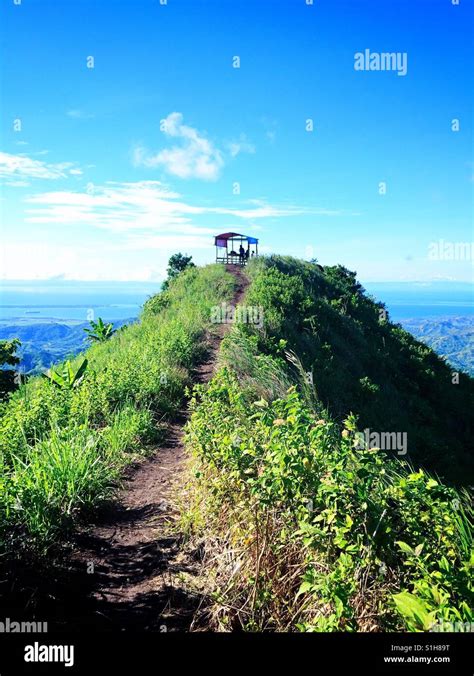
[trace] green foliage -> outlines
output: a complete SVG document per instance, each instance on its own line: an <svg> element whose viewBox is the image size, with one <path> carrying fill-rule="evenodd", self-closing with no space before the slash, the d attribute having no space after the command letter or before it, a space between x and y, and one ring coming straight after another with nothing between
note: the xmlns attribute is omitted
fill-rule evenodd
<svg viewBox="0 0 474 676"><path fill-rule="evenodd" d="M99 342L103 342L111 338L114 333L113 324L111 323L104 323L101 317L99 317L97 322L94 321L90 321L91 328L85 328L84 330L87 334L88 340L92 342L96 341Z"/></svg>
<svg viewBox="0 0 474 676"><path fill-rule="evenodd" d="M0 340L0 366L7 365L13 366L19 363L19 360L15 353L21 343L17 338L10 340Z"/></svg>
<svg viewBox="0 0 474 676"><path fill-rule="evenodd" d="M191 370L206 351L206 337L210 329L211 308L233 296L234 279L220 266L187 269L172 281L166 293L167 303L156 312L157 303L154 297L146 303L140 322L127 327L105 340L94 340L86 354L52 367L47 377L32 377L5 402L0 404L0 537L0 547L6 548L6 531L12 531L14 536L11 546L21 537L42 547L49 545L74 523L82 511L92 507L111 493L118 480L120 469L159 437L163 420L182 406L185 390L190 383Z"/></svg>
<svg viewBox="0 0 474 676"><path fill-rule="evenodd" d="M88 362L87 359L83 359L81 363L77 367L73 367L72 363L68 360L63 364L48 370L43 376L48 379L55 385L62 388L72 388L76 387L80 384L86 370Z"/></svg>
<svg viewBox="0 0 474 676"><path fill-rule="evenodd" d="M4 369L3 366L15 366L21 361L15 354L15 353L22 343L16 338L11 340L0 340L0 400L5 399L9 393L13 391L16 387L15 376L15 371L11 369Z"/></svg>
<svg viewBox="0 0 474 676"><path fill-rule="evenodd" d="M157 441L160 437L152 412L147 409L136 409L130 405L117 410L111 424L101 429L99 445L103 453L116 464L127 464L131 458L126 454L134 453L138 454L142 452L144 445Z"/></svg>
<svg viewBox="0 0 474 676"><path fill-rule="evenodd" d="M400 327L389 323L384 306L367 297L353 273L340 266L326 267L276 256L249 262L250 285L245 304L264 307L264 328L237 325L224 340L221 355L222 368L207 387L196 388L186 440L196 459L192 498L182 522L220 547L220 557L213 551L215 594L219 607L218 629L240 625L248 630L355 631L423 631L472 621L473 513L470 497L429 473L437 469L454 483L472 482L472 426L464 412L472 405L473 381L464 375L455 386L446 363ZM405 460L360 443L359 429L407 431L410 454Z"/></svg>
<svg viewBox="0 0 474 676"><path fill-rule="evenodd" d="M48 437L38 442L28 455L27 460L15 460L11 482L11 491L14 496L14 505L9 514L11 523L26 530L32 536L40 540L49 539L69 526L75 514L80 507L91 507L109 494L114 476L111 465L99 453L97 435L84 428L69 428L64 431L53 429Z"/></svg>
<svg viewBox="0 0 474 676"><path fill-rule="evenodd" d="M447 364L428 347L418 341L400 326L390 323L385 307L367 296L353 273L341 266L322 267L287 257L272 256L249 262L248 270L252 283L246 298L247 305L263 306L264 331L249 326L247 331L258 338L258 350L263 354L277 355L279 340L285 340L288 349L297 355L305 372L312 373L315 392L322 405L328 407L332 416L341 423L350 412L356 414L361 428L375 430L399 430L407 433L409 458L454 483L471 484L474 480L473 421L463 412L474 409L474 380L461 372L458 383Z"/></svg>
<svg viewBox="0 0 474 676"><path fill-rule="evenodd" d="M162 286L163 290L168 289L170 282L174 279L185 270L191 268L196 267L192 261L192 256L184 255L180 253L176 253L169 258L167 271L168 277L164 282Z"/></svg>
<svg viewBox="0 0 474 676"><path fill-rule="evenodd" d="M351 416L342 429L328 417L321 418L306 406L294 386L280 399L254 398L227 367L223 369L207 388L197 388L187 440L199 460L198 482L206 492L204 499L206 531L216 524L221 537L233 538L228 548L241 552L239 581L234 577L226 592L235 595L223 601L229 607L243 606L238 617L246 628L298 628L304 631L392 629L426 630L436 621L458 619L469 621L468 600L472 590L471 534L472 514L467 498L420 471L414 473L408 465L389 458L377 449L359 449L356 440L357 426ZM293 583L282 592L280 585L289 573L288 564L293 564ZM258 607L247 602L254 585L261 601ZM256 565L256 557L260 558L257 579L248 577ZM290 558L295 550L300 553L298 563Z"/></svg>

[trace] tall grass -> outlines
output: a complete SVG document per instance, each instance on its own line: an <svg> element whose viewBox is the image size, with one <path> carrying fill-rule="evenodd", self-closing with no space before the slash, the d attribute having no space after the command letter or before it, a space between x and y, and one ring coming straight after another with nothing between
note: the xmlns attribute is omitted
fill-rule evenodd
<svg viewBox="0 0 474 676"><path fill-rule="evenodd" d="M51 536L69 526L78 510L85 507L89 508L108 495L115 479L115 469L112 457L108 454L101 455L98 435L89 429L80 429L68 428L65 430L53 429L49 435L31 448L25 460L14 459L12 483L13 512L29 534L41 539Z"/></svg>
<svg viewBox="0 0 474 676"><path fill-rule="evenodd" d="M211 308L233 295L234 279L221 266L188 269L172 281L167 291L149 299L145 305L140 321L117 332L108 341L96 343L87 350L88 367L79 385L73 388L61 387L42 377L32 378L0 406L0 534L4 547L14 547L19 537L45 548L71 527L82 512L93 507L113 492L122 467L159 438L164 421L182 405L185 389L192 381L192 370L206 349L207 338L212 328L210 321ZM79 355L73 367L82 362L84 355Z"/></svg>

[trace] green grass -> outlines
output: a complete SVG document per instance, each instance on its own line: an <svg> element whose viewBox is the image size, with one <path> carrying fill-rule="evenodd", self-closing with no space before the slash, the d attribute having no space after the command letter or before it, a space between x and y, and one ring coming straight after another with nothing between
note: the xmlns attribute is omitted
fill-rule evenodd
<svg viewBox="0 0 474 676"><path fill-rule="evenodd" d="M333 266L325 268L287 257L272 257L251 261L248 270L252 283L246 298L247 305L263 306L264 330L260 332L250 328L247 332L256 339L259 353L284 357L281 341L298 356L305 372L312 374L314 394L337 421L341 422L351 413L356 415L361 429L407 432L409 458L454 484L471 485L474 481L474 427L471 417L465 412L474 408L474 379L462 373L455 375L449 366L428 347L414 338L400 326L392 323L384 306L367 295L352 273L341 266Z"/></svg>
<svg viewBox="0 0 474 676"><path fill-rule="evenodd" d="M171 283L167 291L147 300L139 322L116 332L109 340L95 344L73 361L72 368L77 368L86 355L88 363L83 379L71 387L61 387L44 378L34 377L0 406L0 534L4 548L14 547L19 538L42 548L47 547L72 527L81 514L112 494L123 466L159 439L163 424L182 404L186 387L191 383L191 371L205 351L212 307L233 296L234 279L221 266L188 269Z"/></svg>
<svg viewBox="0 0 474 676"><path fill-rule="evenodd" d="M281 397L272 396L278 366L275 362L269 390L257 383L260 368L265 379L268 366L254 354L253 381L238 378L229 364L221 370L208 387L197 388L186 440L195 457L194 498L184 511L183 524L212 543L212 562L216 579L214 591L220 628L228 628L237 622L246 630L353 631L390 630L426 631L436 622L470 622L472 591L472 509L467 495L441 483L427 473L388 456L378 449L358 449L355 419L350 416L341 427L324 410L312 407L293 385ZM238 363L243 339L236 329L225 347ZM280 383L288 377L282 371Z"/></svg>
<svg viewBox="0 0 474 676"><path fill-rule="evenodd" d="M209 543L209 579L214 595L214 627L228 629L237 625L249 630L352 631L425 631L438 623L472 623L473 511L467 491L448 485L428 469L459 461L449 476L454 479L460 467L472 467L464 397L472 395L472 381L463 378L460 390L453 392L449 369L433 353L396 326L378 321L380 306L365 296L352 274L342 268L327 269L286 258L275 257L250 263L251 283L244 304L264 307L264 327L235 326L222 344L221 368L208 387L196 388L186 440L195 457L188 495L193 497L183 508L182 527ZM378 430L417 428L415 447L408 460L358 444L360 420ZM450 428L450 415L458 418L457 438ZM424 399L426 381L433 389Z"/></svg>

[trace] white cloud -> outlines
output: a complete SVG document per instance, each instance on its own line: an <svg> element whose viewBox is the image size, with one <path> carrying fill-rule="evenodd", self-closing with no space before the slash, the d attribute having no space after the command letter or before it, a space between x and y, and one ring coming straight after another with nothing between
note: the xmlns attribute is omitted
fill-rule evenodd
<svg viewBox="0 0 474 676"><path fill-rule="evenodd" d="M78 109L71 109L73 110L68 110L66 113L67 116L72 118L75 119L89 119L95 117L91 114Z"/></svg>
<svg viewBox="0 0 474 676"><path fill-rule="evenodd" d="M43 279L64 274L67 279L154 279L164 275L169 256L178 250L192 254L197 264L208 262L212 247L212 236L223 231L251 232L266 224L266 220L313 213L320 213L328 216L340 213L289 204L271 204L262 199L243 202L236 206L233 198L230 204L203 205L189 202L179 193L157 180L132 182L110 182L94 187L94 191L53 190L28 196L22 201L26 207L24 218L25 234L13 227L9 228L10 236L4 245L2 275L11 279L34 278Z"/></svg>
<svg viewBox="0 0 474 676"><path fill-rule="evenodd" d="M231 156L234 157L241 153L255 154L255 146L248 141L245 134L241 134L239 140L228 142L227 146Z"/></svg>
<svg viewBox="0 0 474 676"><path fill-rule="evenodd" d="M135 250L151 249L170 250L179 250L194 251L199 249L209 251L212 246L212 236L215 235L215 229L202 229L199 234L178 234L139 236L133 235L127 239L127 241L123 248L128 251Z"/></svg>
<svg viewBox="0 0 474 676"><path fill-rule="evenodd" d="M80 225L88 224L94 227L119 232L135 231L164 232L171 232L189 235L198 234L207 236L215 232L215 228L204 228L194 223L193 217L212 214L230 216L249 225L252 220L296 216L309 213L330 216L339 214L340 212L287 205L272 205L260 200L253 200L247 205L239 208L224 206L203 206L190 204L182 200L180 194L171 190L159 181L141 181L127 183L109 182L102 186L96 186L93 193L68 191L53 191L30 196L25 200L29 207L26 211L26 221L32 223ZM232 227L239 227L238 223Z"/></svg>
<svg viewBox="0 0 474 676"><path fill-rule="evenodd" d="M9 180L5 181L5 185L7 185L13 187L26 187L30 185L31 184L27 181L19 180Z"/></svg>
<svg viewBox="0 0 474 676"><path fill-rule="evenodd" d="M11 179L10 185L18 185L22 184L29 179L38 179L55 180L67 177L67 171L71 172L75 164L71 162L53 163L47 163L43 161L34 159L24 154L15 155L3 152L0 152L0 177L7 179Z"/></svg>
<svg viewBox="0 0 474 676"><path fill-rule="evenodd" d="M4 242L0 250L2 261L2 279L45 278L62 273L71 266L77 253L73 247L59 246L53 243L49 244L45 242L34 242L16 243Z"/></svg>
<svg viewBox="0 0 474 676"><path fill-rule="evenodd" d="M133 161L136 166L157 167L161 166L169 173L180 178L194 178L212 181L218 178L224 165L223 153L214 144L195 129L183 124L183 115L178 112L173 112L166 117L163 123L163 133L168 137L181 139L181 144L162 150L154 155L141 146L135 148L133 154Z"/></svg>
<svg viewBox="0 0 474 676"><path fill-rule="evenodd" d="M178 195L156 181L144 181L132 183L107 183L103 186L96 186L93 193L66 191L45 192L27 198L26 202L34 207L27 210L27 221L37 223L53 223L77 225L89 224L93 226L118 232L138 229L147 230L171 229L189 224L188 214L193 213L193 207L177 201Z"/></svg>
<svg viewBox="0 0 474 676"><path fill-rule="evenodd" d="M277 120L264 116L261 118L261 122L264 128L265 132L265 136L269 143L273 145L276 139L276 135L278 125Z"/></svg>

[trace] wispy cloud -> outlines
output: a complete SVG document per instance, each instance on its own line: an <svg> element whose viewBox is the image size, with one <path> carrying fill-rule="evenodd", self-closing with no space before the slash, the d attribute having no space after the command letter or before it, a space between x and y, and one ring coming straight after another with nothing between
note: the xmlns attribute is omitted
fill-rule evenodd
<svg viewBox="0 0 474 676"><path fill-rule="evenodd" d="M232 141L227 144L227 147L231 156L234 157L241 153L246 153L255 154L255 146L247 140L246 134L241 134L237 141Z"/></svg>
<svg viewBox="0 0 474 676"><path fill-rule="evenodd" d="M274 144L276 137L276 133L278 124L276 120L272 118L268 118L267 116L261 117L261 121L265 131L265 136L267 140L270 144Z"/></svg>
<svg viewBox="0 0 474 676"><path fill-rule="evenodd" d="M96 186L92 193L71 191L52 191L31 196L26 199L28 206L26 213L26 221L32 223L83 225L88 224L94 227L120 232L146 231L160 234L168 232L190 235L208 235L214 233L215 228L203 227L195 223L196 217L213 214L232 217L236 220L235 228L244 222L249 226L253 220L270 219L307 214L316 214L328 216L339 215L340 212L289 205L270 204L262 200L254 200L245 202L239 207L220 205L214 206L191 204L183 199L181 195L158 181L141 181L139 182L109 182L102 186Z"/></svg>
<svg viewBox="0 0 474 676"><path fill-rule="evenodd" d="M54 180L67 178L68 174L79 171L72 162L52 163L47 163L43 161L31 158L24 154L13 155L8 153L0 152L0 177L6 179L7 185L18 186L28 185L29 180L36 179Z"/></svg>
<svg viewBox="0 0 474 676"><path fill-rule="evenodd" d="M6 180L5 184L12 187L27 187L31 184L27 181L21 180Z"/></svg>
<svg viewBox="0 0 474 676"><path fill-rule="evenodd" d="M94 186L93 190L51 190L30 195L22 199L25 210L23 223L29 234L26 240L5 242L3 277L11 279L24 278L26 269L29 277L42 279L55 275L63 275L69 279L163 279L169 256L178 250L194 254L196 262L207 262L212 245L212 237L217 231L229 230L249 232L275 224L275 219L290 217L293 224L300 215L315 214L331 216L341 212L289 204L272 204L264 199L208 204L191 200L158 180L129 182L110 182ZM70 247L65 244L65 238L74 242ZM23 261L20 269L17 260Z"/></svg>
<svg viewBox="0 0 474 676"><path fill-rule="evenodd" d="M173 111L163 122L163 132L167 137L180 139L180 144L162 150L154 154L150 152L141 146L135 147L133 155L133 161L136 166L157 167L161 166L170 174L184 179L193 178L212 181L218 178L224 163L222 152L200 132L193 128L183 124L183 114Z"/></svg>
<svg viewBox="0 0 474 676"><path fill-rule="evenodd" d="M90 119L94 117L94 115L79 109L71 109L73 110L68 110L66 113L67 116L74 119Z"/></svg>

